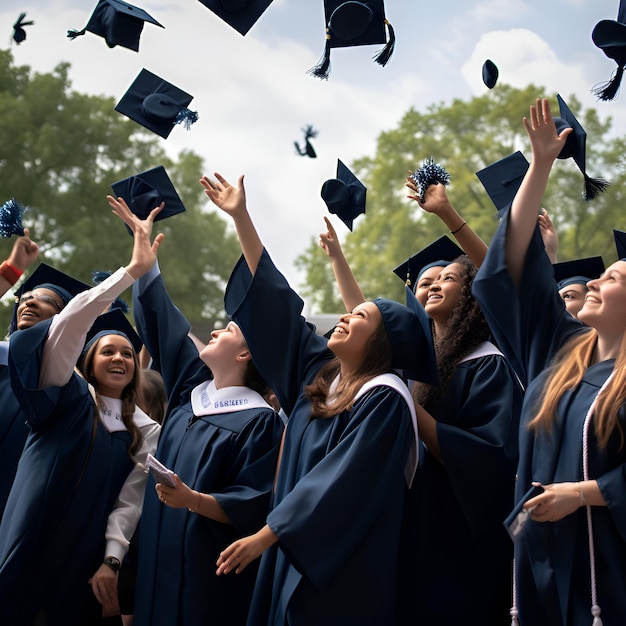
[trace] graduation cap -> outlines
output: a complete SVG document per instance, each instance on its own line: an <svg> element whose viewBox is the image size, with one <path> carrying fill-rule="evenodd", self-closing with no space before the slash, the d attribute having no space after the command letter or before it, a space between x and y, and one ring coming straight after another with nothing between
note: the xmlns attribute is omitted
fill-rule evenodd
<svg viewBox="0 0 626 626"><path fill-rule="evenodd" d="M519 188L529 166L529 163L520 151L517 151L491 164L476 173L478 178L484 187L496 208L499 215L512 202Z"/></svg>
<svg viewBox="0 0 626 626"><path fill-rule="evenodd" d="M83 35L88 31L104 38L110 49L118 45L139 52L139 40L145 21L165 28L144 10L121 0L99 0L86 26L81 30L67 30L67 37L71 40Z"/></svg>
<svg viewBox="0 0 626 626"><path fill-rule="evenodd" d="M187 108L193 99L191 95L182 90L144 68L139 74L116 106L115 110L162 137L167 138L175 125L181 123L188 129L198 118L198 114Z"/></svg>
<svg viewBox="0 0 626 626"><path fill-rule="evenodd" d="M156 215L155 222L183 212L186 210L172 182L163 166L158 166L151 169L113 183L111 187L115 196L123 198L132 212L141 219L146 219L152 210L165 201L165 207Z"/></svg>
<svg viewBox="0 0 626 626"><path fill-rule="evenodd" d="M311 158L316 158L316 154L315 150L309 140L316 137L318 133L311 125L307 125L303 130L304 134L305 144L304 148L301 148L298 142L293 142L299 155L304 156L308 156Z"/></svg>
<svg viewBox="0 0 626 626"><path fill-rule="evenodd" d="M17 45L21 44L26 38L26 32L23 27L26 26L34 25L35 21L23 21L26 16L26 12L22 12L16 21L13 25L13 40Z"/></svg>
<svg viewBox="0 0 626 626"><path fill-rule="evenodd" d="M324 0L324 5L326 29L326 42L324 55L318 64L307 72L317 78L328 79L330 72L330 53L332 48L347 47L375 44L385 44L384 48L373 58L380 66L385 66L392 55L395 45L395 33L392 26L385 17L383 0L372 0L368 2L336 0ZM386 26L389 32L389 40L387 40Z"/></svg>
<svg viewBox="0 0 626 626"><path fill-rule="evenodd" d="M617 254L618 259L624 261L626 260L626 232L614 229L613 230L614 238Z"/></svg>
<svg viewBox="0 0 626 626"><path fill-rule="evenodd" d="M488 58L484 63L482 67L482 79L484 84L491 90L496 84L499 76L499 71L496 65Z"/></svg>
<svg viewBox="0 0 626 626"><path fill-rule="evenodd" d="M338 159L336 178L325 181L321 189L321 196L327 206L330 213L335 214L343 221L350 231L352 231L353 220L359 215L365 213L366 197L366 188L342 161Z"/></svg>
<svg viewBox="0 0 626 626"><path fill-rule="evenodd" d="M24 294L39 288L51 290L59 296L65 305L77 294L90 289L89 285L86 284L65 273L60 271L45 263L41 263L20 286L15 292L15 304L10 329L10 333L17 329L17 311L19 299Z"/></svg>
<svg viewBox="0 0 626 626"><path fill-rule="evenodd" d="M0 235L6 238L16 234L22 236L24 235L24 231L22 223L22 218L25 208L20 202L13 198L0 206Z"/></svg>
<svg viewBox="0 0 626 626"><path fill-rule="evenodd" d="M123 336L127 338L133 347L136 353L140 353L143 343L139 336L121 309L116 308L99 315L95 320L87 334L85 344L79 362L83 359L91 345L104 336L115 334Z"/></svg>
<svg viewBox="0 0 626 626"><path fill-rule="evenodd" d="M464 251L447 236L444 235L439 238L409 258L408 260L394 268L393 272L414 292L420 277L424 271L432 267L445 267L451 263L455 258L464 254Z"/></svg>
<svg viewBox="0 0 626 626"><path fill-rule="evenodd" d="M241 34L245 36L250 29L257 21L272 2L274 0L198 0L205 6Z"/></svg>
<svg viewBox="0 0 626 626"><path fill-rule="evenodd" d="M569 285L576 284L581 284L585 285L590 280L598 277L606 270L601 256L594 256L574 260L561 262L553 264L555 281L559 290Z"/></svg>
<svg viewBox="0 0 626 626"><path fill-rule="evenodd" d="M596 24L592 32L592 39L595 45L604 51L606 56L616 62L617 66L611 79L607 82L593 89L592 93L597 96L599 100L607 101L615 99L620 87L626 63L626 1L620 0L617 20L602 20Z"/></svg>

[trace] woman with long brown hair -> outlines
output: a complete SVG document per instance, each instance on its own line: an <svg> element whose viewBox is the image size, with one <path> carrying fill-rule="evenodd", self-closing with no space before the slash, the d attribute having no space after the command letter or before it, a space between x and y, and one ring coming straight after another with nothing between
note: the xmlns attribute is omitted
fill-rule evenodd
<svg viewBox="0 0 626 626"><path fill-rule="evenodd" d="M522 626L541 624L563 624L578 626L622 624L626 615L626 466L624 439L626 388L626 259L611 264L599 278L587 282L588 291L577 319L568 313L558 293L549 261L542 246L536 218L554 160L581 147L571 128L558 132L547 99L537 99L524 123L533 151L532 162L510 209L505 212L486 259L474 283L474 291L502 348L523 365L528 384L521 417L520 448L516 498L530 517L519 534L515 545L517 602L512 611ZM539 495L527 495L533 487Z"/></svg>

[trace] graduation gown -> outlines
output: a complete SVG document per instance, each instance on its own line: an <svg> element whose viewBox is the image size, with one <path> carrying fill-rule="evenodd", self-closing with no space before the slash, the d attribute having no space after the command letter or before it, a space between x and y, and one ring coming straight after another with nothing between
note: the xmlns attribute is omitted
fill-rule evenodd
<svg viewBox="0 0 626 626"><path fill-rule="evenodd" d="M138 330L153 359L154 367L162 373L169 401L156 455L159 460L178 474L181 480L193 489L214 495L233 524L223 524L187 510L170 508L159 501L155 491L153 478L149 477L140 529L134 624L138 626L203 626L207 624L230 626L245 623L257 569L251 565L240 575L216 576L218 554L232 542L261 528L267 514L283 427L282 420L270 406L202 416L194 415L190 397L194 388L212 377L188 334L189 323L171 301L160 275L148 274L133 287L134 309Z"/></svg>
<svg viewBox="0 0 626 626"><path fill-rule="evenodd" d="M23 626L31 623L34 613L44 610L50 626L83 626L91 608L98 610L88 580L98 568L103 558L107 519L123 484L133 466L128 455L130 435L127 431L108 433L98 418L86 382L75 373L65 386L39 389L39 363L51 320L46 320L31 328L13 333L10 342L10 368L12 389L21 404L30 429L0 527L0 622L5 626Z"/></svg>
<svg viewBox="0 0 626 626"><path fill-rule="evenodd" d="M456 626L460 624L483 624L487 626L509 623L513 547L502 521L513 507L519 419L523 393L521 386L504 356L492 347L492 354L470 355L456 367L451 379L431 413L437 422L437 434L443 464L425 449L405 515L405 545L400 590L400 599L406 624L431 624Z"/></svg>
<svg viewBox="0 0 626 626"><path fill-rule="evenodd" d="M17 465L29 431L27 423L18 401L10 386L8 362L8 342L0 342L0 520L2 517L7 498L14 480Z"/></svg>
<svg viewBox="0 0 626 626"><path fill-rule="evenodd" d="M586 414L601 386L613 370L614 362L610 360L589 366L578 386L565 392L560 400L551 435L544 431L534 434L527 427L549 373L548 367L555 352L569 337L589 330L568 313L558 293L550 264L537 229L527 252L520 287L516 290L507 272L504 254L508 211L501 223L474 283L474 292L502 349L509 350L524 368L529 382L523 405L520 427L520 456L516 489L516 502L520 501L534 480L545 484L582 481L582 430ZM586 509L582 507L560 521L541 523L530 520L515 548L519 617L521 626L540 624L571 626L588 626L591 622L591 584ZM626 613L626 482L626 449L622 448L619 433L614 433L605 449L599 449L592 422L589 429L589 471L591 479L596 479L607 507L591 507L593 524L598 602L604 626L623 624ZM622 432L626 429L623 406L618 416ZM516 340L507 342L507 336Z"/></svg>
<svg viewBox="0 0 626 626"><path fill-rule="evenodd" d="M303 395L304 386L312 382L320 367L333 357L324 338L301 316L303 301L294 293L264 251L253 279L245 262L241 259L232 273L226 293L226 309L243 331L258 368L274 390L289 418L272 509L266 521L279 540L262 557L248 624L297 625L304 624L391 625L397 622L396 593L400 525L407 488L403 471L414 435L408 405L400 394L389 387L375 386L355 401L352 409L328 419L311 419L311 404Z"/></svg>

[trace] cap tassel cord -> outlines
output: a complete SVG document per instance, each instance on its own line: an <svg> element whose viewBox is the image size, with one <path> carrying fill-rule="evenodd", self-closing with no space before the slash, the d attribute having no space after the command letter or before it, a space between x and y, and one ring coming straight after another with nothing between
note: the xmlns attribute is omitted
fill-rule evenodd
<svg viewBox="0 0 626 626"><path fill-rule="evenodd" d="M593 88L591 92L598 100L605 101L610 101L615 99L620 88L621 83L624 71L624 64L619 64L611 79L607 82Z"/></svg>
<svg viewBox="0 0 626 626"><path fill-rule="evenodd" d="M396 38L395 37L395 32L392 26L386 18L384 22L387 27L389 35L388 37L388 41L384 48L377 53L373 58L375 62L384 67L390 59L394 51Z"/></svg>
<svg viewBox="0 0 626 626"><path fill-rule="evenodd" d="M517 589L516 580L515 563L515 559L513 559L512 585L512 605L510 609L511 622L511 626L519 626L517 602Z"/></svg>
<svg viewBox="0 0 626 626"><path fill-rule="evenodd" d="M72 29L67 31L67 36L70 40L74 40L77 37L85 35L86 31L86 29L85 28L79 31Z"/></svg>
<svg viewBox="0 0 626 626"><path fill-rule="evenodd" d="M189 130L192 124L194 124L199 118L198 113L187 108L183 108L177 115L174 121L174 124L182 124L186 130Z"/></svg>
<svg viewBox="0 0 626 626"><path fill-rule="evenodd" d="M599 178L592 178L585 174L584 175L585 186L584 193L584 200L589 201L595 199L599 194L605 191L610 184L610 182L605 179Z"/></svg>
<svg viewBox="0 0 626 626"><path fill-rule="evenodd" d="M598 604L597 597L596 574L592 519L591 506L587 504L586 509L590 562L591 586L591 613L593 617L592 626L604 626L601 617L601 609ZM593 401L587 413L583 426L582 442L583 464L583 481L589 480L588 430L598 398L613 378L614 372L612 372L600 389Z"/></svg>
<svg viewBox="0 0 626 626"><path fill-rule="evenodd" d="M330 42L331 36L328 26L326 32L326 38L324 54L317 65L307 71L308 74L323 80L328 80L331 71L330 60L331 47Z"/></svg>

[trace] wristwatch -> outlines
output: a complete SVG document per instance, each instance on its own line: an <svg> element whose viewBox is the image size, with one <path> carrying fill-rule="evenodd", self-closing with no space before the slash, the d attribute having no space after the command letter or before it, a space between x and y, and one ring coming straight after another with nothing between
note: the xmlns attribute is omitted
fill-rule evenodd
<svg viewBox="0 0 626 626"><path fill-rule="evenodd" d="M109 557L104 558L103 563L109 567L115 572L119 572L121 565L121 563L119 559L115 557L109 556Z"/></svg>

